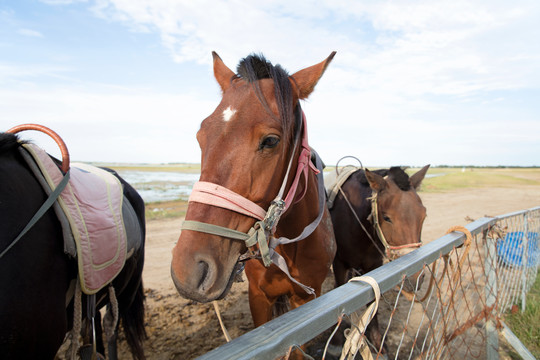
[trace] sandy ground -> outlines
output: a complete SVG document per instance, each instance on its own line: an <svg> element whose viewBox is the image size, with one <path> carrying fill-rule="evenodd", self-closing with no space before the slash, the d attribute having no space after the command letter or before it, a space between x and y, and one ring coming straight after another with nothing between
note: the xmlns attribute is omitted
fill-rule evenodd
<svg viewBox="0 0 540 360"><path fill-rule="evenodd" d="M182 218L163 220L154 220L148 222L144 283L147 297L147 329L149 337L145 344L147 359L191 359L201 355L225 343L212 304L199 304L182 298L176 293L170 277L171 250L179 237ZM495 216L540 205L540 186L521 186L509 188L496 188L462 189L444 193L419 193L427 210L428 216L425 222L423 232L423 241L428 242L444 235L449 227L468 224L467 218L477 219L484 216ZM237 337L253 328L247 300L247 282L234 284L228 296L219 302L225 323L232 337ZM121 343L121 359L130 359L125 343ZM329 278L327 290L333 285Z"/></svg>

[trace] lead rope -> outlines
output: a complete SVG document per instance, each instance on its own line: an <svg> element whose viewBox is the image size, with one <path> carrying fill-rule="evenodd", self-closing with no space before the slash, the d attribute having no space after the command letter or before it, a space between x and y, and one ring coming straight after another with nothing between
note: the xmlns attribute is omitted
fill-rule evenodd
<svg viewBox="0 0 540 360"><path fill-rule="evenodd" d="M227 342L231 342L231 338L228 331L227 330L223 321L221 315L218 302L215 299L213 302L213 306L215 311L222 330L222 331Z"/></svg>
<svg viewBox="0 0 540 360"><path fill-rule="evenodd" d="M358 281L369 284L373 288L375 300L366 308L362 315L358 315L358 311L350 315L352 321L351 328L345 330L346 341L343 347L340 360L353 360L359 351L364 360L372 360L372 356L370 351L369 346L365 340L365 331L368 325L375 315L378 309L380 298L380 289L375 279L369 276L363 275L365 276L355 277L349 280L349 282ZM340 316L337 326L328 340L323 354L322 359L325 359L327 349L330 341L342 322L342 316Z"/></svg>
<svg viewBox="0 0 540 360"><path fill-rule="evenodd" d="M114 288L111 283L108 290L109 294L109 300L111 308L110 311L112 314L112 322L107 321L106 323L104 320L104 330L107 341L108 342L112 341L115 334L116 328L118 324L119 314L119 308L117 299Z"/></svg>
<svg viewBox="0 0 540 360"><path fill-rule="evenodd" d="M77 278L74 298L73 325L71 333L70 357L72 360L76 359L78 349L79 351L80 343L79 338L82 326L82 293L81 289L80 280Z"/></svg>
<svg viewBox="0 0 540 360"><path fill-rule="evenodd" d="M340 360L346 359L353 360L359 351L364 360L372 360L372 356L364 334L368 325L375 315L378 309L380 297L380 290L377 282L371 276L361 276L353 278L348 281L359 281L367 283L372 287L375 295L375 301L370 304L361 316L356 313L351 314L352 324L351 328L345 331L346 341L341 355Z"/></svg>
<svg viewBox="0 0 540 360"><path fill-rule="evenodd" d="M380 249L378 245L371 235L362 223L353 207L345 193L340 185L339 190L339 191L343 196L355 218L364 231L365 233L368 237L379 253L384 257L386 257L386 254L382 251Z"/></svg>

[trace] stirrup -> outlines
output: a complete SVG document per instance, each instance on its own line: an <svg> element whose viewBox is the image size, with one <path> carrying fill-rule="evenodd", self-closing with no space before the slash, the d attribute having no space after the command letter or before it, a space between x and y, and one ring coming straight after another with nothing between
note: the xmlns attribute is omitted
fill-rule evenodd
<svg viewBox="0 0 540 360"><path fill-rule="evenodd" d="M93 345L91 344L86 344L82 346L81 345L79 352L80 358L83 360L105 360L105 358L102 354L98 353L95 353L95 357L93 359Z"/></svg>

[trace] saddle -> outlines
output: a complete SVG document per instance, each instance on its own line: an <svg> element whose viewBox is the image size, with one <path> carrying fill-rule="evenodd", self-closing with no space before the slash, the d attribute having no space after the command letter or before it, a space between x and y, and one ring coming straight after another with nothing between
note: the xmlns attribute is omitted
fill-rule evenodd
<svg viewBox="0 0 540 360"><path fill-rule="evenodd" d="M344 168L338 173L334 172L325 175L324 179L325 183L325 187L327 194L327 203L328 209L332 209L334 201L341 187L351 175L359 169L359 168L352 166L348 166Z"/></svg>
<svg viewBox="0 0 540 360"><path fill-rule="evenodd" d="M56 214L62 226L64 241L64 252L70 256L77 259L81 289L85 294L93 295L110 283L122 270L129 253L135 250L140 244L128 244L128 239L141 239L139 226L125 226L129 223L137 222L136 215L128 200L124 199L122 183L111 172L89 165L80 163L71 163L69 182L53 206ZM45 151L33 144L23 144L19 150L47 194L51 193L63 178L62 172ZM139 234L127 234L125 230L139 232Z"/></svg>

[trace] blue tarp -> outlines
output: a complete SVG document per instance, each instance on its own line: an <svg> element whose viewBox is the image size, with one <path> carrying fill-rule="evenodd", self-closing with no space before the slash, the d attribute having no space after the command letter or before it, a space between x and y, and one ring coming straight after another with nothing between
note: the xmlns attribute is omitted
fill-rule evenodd
<svg viewBox="0 0 540 360"><path fill-rule="evenodd" d="M523 244L524 240L524 232L511 232L506 235L504 240L498 238L497 245L497 252L500 259L508 266L523 266L524 251L525 247ZM540 259L540 254L539 237L537 232L528 232L527 235L528 244L527 261L526 267L536 267Z"/></svg>

